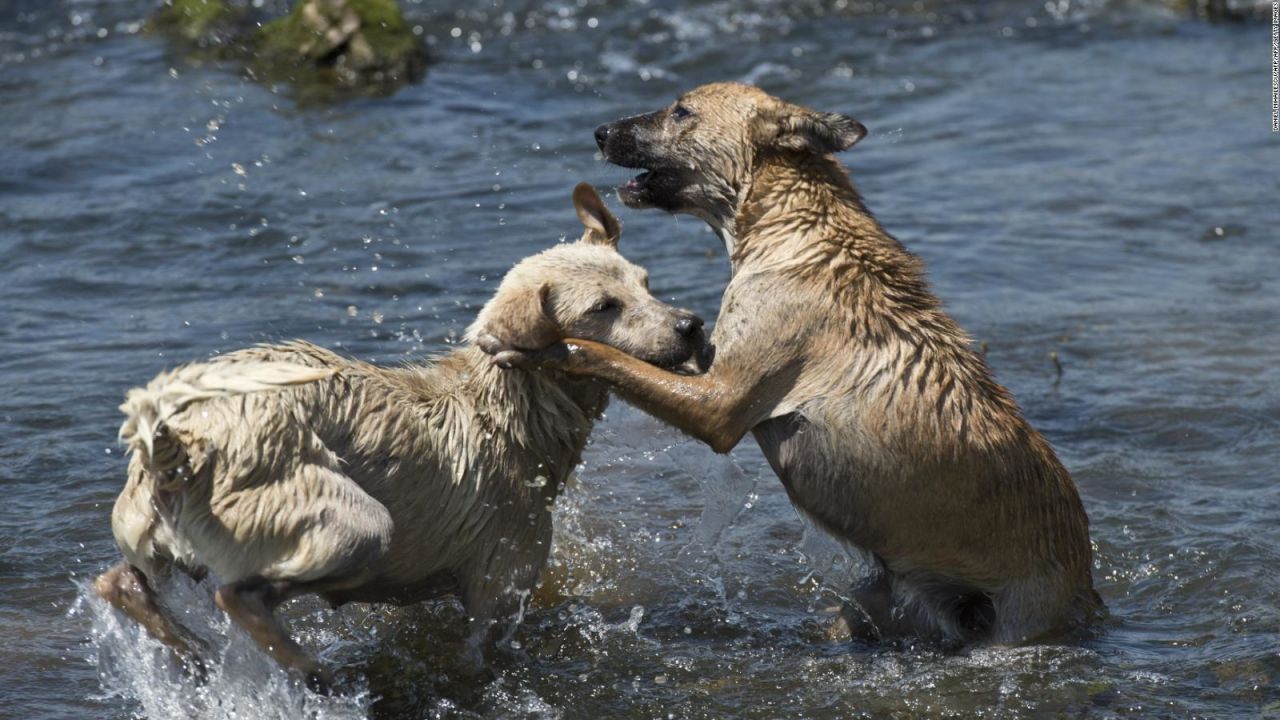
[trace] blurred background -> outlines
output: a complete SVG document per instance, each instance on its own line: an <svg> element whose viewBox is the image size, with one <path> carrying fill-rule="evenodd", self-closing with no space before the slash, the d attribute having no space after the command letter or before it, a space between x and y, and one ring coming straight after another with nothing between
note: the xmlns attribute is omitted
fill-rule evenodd
<svg viewBox="0 0 1280 720"><path fill-rule="evenodd" d="M405 23L429 60L390 86L315 93L311 82L260 71L234 39L146 31L157 3L131 0L10 0L0 3L0 641L0 715L18 718L845 717L1280 717L1280 368L1280 136L1270 134L1270 25L1253 5L1053 0L1046 2L665 1L401 2ZM793 101L858 117L872 133L844 158L873 213L929 266L934 287L1074 473L1093 523L1097 585L1112 614L1092 635L1067 645L943 653L930 648L827 644L816 639L827 608L861 569L797 516L751 440L725 459L615 401L558 507L556 547L536 603L484 678L464 673L459 608L448 602L401 610L350 606L335 612L301 600L288 611L305 642L348 674L344 692L323 698L298 687L233 632L208 683L193 684L153 645L86 596L85 582L117 559L108 514L126 463L114 439L122 393L169 366L262 341L302 337L365 359L400 363L449 349L514 261L579 233L568 193L582 179L606 189L631 174L600 162L590 132L600 122L661 107L694 84L746 80ZM625 210L609 198L625 225L621 251L650 270L656 294L714 319L729 270L723 250L699 220ZM201 587L172 589L189 622L225 629ZM289 7L268 3L252 12L281 16Z"/></svg>

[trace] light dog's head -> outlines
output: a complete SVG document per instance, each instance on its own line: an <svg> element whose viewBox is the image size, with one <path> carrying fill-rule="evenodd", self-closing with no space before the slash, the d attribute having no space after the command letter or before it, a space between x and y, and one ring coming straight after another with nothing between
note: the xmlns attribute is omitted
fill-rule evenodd
<svg viewBox="0 0 1280 720"><path fill-rule="evenodd" d="M607 123L595 129L595 138L606 160L625 167L645 170L618 190L625 205L635 208L655 207L673 213L690 213L721 229L735 216L743 189L747 187L761 152L787 152L825 155L850 148L866 134L865 126L852 118L834 113L818 112L780 100L753 86L734 83L716 83L695 88L660 110Z"/></svg>
<svg viewBox="0 0 1280 720"><path fill-rule="evenodd" d="M578 242L561 244L521 261L507 273L491 301L485 305L468 332L468 338L490 355L507 350L539 350L566 338L586 339L609 345L652 364L667 367L679 366L704 348L703 321L691 312L667 305L650 295L647 271L629 262L616 249L621 226L589 184L581 183L575 188L572 199L586 231Z"/></svg>

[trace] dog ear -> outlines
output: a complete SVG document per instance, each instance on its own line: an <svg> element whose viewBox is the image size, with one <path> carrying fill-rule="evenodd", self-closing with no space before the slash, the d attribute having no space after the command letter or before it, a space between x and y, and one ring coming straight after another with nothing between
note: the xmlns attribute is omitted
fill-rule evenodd
<svg viewBox="0 0 1280 720"><path fill-rule="evenodd" d="M612 213L608 210L600 196L590 184L584 182L578 184L573 190L573 199L576 211L585 229L581 239L584 243L605 245L616 249L621 230L620 223Z"/></svg>
<svg viewBox="0 0 1280 720"><path fill-rule="evenodd" d="M541 285L503 290L484 307L468 332L468 338L489 355L508 350L537 350L547 347L561 339L561 332L548 312L549 286L545 283Z"/></svg>
<svg viewBox="0 0 1280 720"><path fill-rule="evenodd" d="M848 116L837 113L815 111L788 103L775 110L762 114L757 123L758 137L762 143L781 149L811 152L824 155L845 150L853 146L867 134L867 129L858 121Z"/></svg>

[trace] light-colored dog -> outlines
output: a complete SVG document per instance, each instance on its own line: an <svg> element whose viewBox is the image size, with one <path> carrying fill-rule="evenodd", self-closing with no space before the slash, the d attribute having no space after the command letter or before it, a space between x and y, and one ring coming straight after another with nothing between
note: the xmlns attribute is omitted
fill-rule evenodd
<svg viewBox="0 0 1280 720"><path fill-rule="evenodd" d="M645 171L619 190L629 207L654 207L704 218L720 235L731 257L732 273L713 334L714 359L707 375L680 378L596 343L568 341L537 353L502 353L499 364L537 364L608 382L623 398L725 453L752 431L795 505L823 529L870 554L879 572L855 590L857 611L843 619L860 636L908 635L967 642L1021 643L1085 622L1101 604L1092 586L1088 521L1075 486L1048 443L1026 421L1013 400L927 286L923 264L877 224L832 153L849 148L866 134L862 125L847 116L808 110L742 84L715 84L696 88L662 110L605 124L595 134L607 161Z"/></svg>
<svg viewBox="0 0 1280 720"><path fill-rule="evenodd" d="M552 530L552 506L608 399L604 383L562 375L498 370L480 348L539 348L566 336L587 337L646 361L672 368L702 347L701 320L656 300L648 291L646 272L616 252L619 225L592 189L583 183L573 195L586 231L579 242L557 245L514 266L468 332L468 345L429 364L387 368L352 360L304 342L259 346L162 374L145 387L128 392L121 435L133 453L126 486L113 509L113 531L126 560L96 579L97 592L181 653L198 654L197 641L160 608L146 578L175 567L199 577L209 570L221 581L215 602L278 661L325 685L326 671L293 641L272 611L281 602L298 594L317 593L336 605L349 601L408 603L456 592L479 631L522 608L547 558Z"/></svg>

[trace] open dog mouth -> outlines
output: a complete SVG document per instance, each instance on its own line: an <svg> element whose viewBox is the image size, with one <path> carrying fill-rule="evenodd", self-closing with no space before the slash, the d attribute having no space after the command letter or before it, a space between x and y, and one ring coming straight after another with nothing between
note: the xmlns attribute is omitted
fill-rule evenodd
<svg viewBox="0 0 1280 720"><path fill-rule="evenodd" d="M614 165L640 172L618 187L619 198L629 207L642 208L653 206L675 186L678 173L675 169L662 167L666 165L660 152L656 153L633 138L630 130L602 126L597 129L596 139L604 161Z"/></svg>
<svg viewBox="0 0 1280 720"><path fill-rule="evenodd" d="M648 196L649 182L654 176L653 171L645 170L632 178L618 188L619 199L626 205L633 208L640 207L648 204Z"/></svg>
<svg viewBox="0 0 1280 720"><path fill-rule="evenodd" d="M640 209L648 207L669 207L686 180L681 172L677 170L661 168L648 168L639 173L624 184L618 187L619 199L626 205L634 209Z"/></svg>
<svg viewBox="0 0 1280 720"><path fill-rule="evenodd" d="M644 186L648 179L652 175L652 171L645 170L628 181L620 187L620 189L633 192L641 190Z"/></svg>
<svg viewBox="0 0 1280 720"><path fill-rule="evenodd" d="M689 182L688 171L678 163L674 163L660 151L656 151L646 145L640 146L631 137L618 136L616 131L603 140L598 137L603 159L608 163L640 172L617 188L619 199L626 205L634 209L653 207L672 209L673 201L678 195L682 187Z"/></svg>

